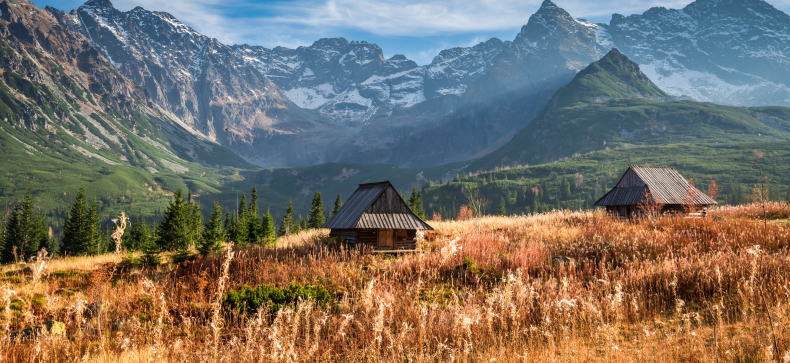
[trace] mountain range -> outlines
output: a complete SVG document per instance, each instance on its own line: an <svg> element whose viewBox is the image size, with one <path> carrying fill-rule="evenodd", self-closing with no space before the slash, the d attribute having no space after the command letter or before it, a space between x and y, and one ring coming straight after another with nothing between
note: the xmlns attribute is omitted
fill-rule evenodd
<svg viewBox="0 0 790 363"><path fill-rule="evenodd" d="M401 188L490 170L549 163L598 162L592 154L650 149L660 158L676 152L680 145L718 155L719 145L739 151L770 144L778 151L785 150L790 129L790 96L785 95L790 79L785 41L790 35L788 16L760 0L698 0L681 10L654 8L642 14L625 17L615 14L609 24L596 24L577 18L547 0L510 42L494 38L476 45L444 50L428 65L420 66L399 54L386 59L378 45L338 38L321 39L309 46L294 49L225 44L195 31L169 14L137 8L121 13L107 0L90 0L76 10L40 9L26 0L0 0L0 144L5 162L1 169L9 178L0 184L0 197L15 197L34 180L55 206L67 203L79 183L90 183L106 207L130 204L139 210L157 211L163 199L178 188L188 188L206 200L232 200L237 190L257 185L261 196L278 203L297 197L297 208L313 190L348 193L356 183L389 177ZM446 208L456 200L442 199L436 194L436 208ZM587 190L591 200L601 188Z"/></svg>
<svg viewBox="0 0 790 363"><path fill-rule="evenodd" d="M107 0L91 0L70 13L48 8L66 28L83 34L125 75L143 87L152 102L190 130L223 145L253 163L263 166L303 166L331 162L387 163L398 166L429 166L481 157L501 146L532 120L555 93L579 71L615 47L642 66L642 70L672 97L740 106L790 105L790 76L785 41L790 35L790 17L762 0L699 0L680 10L653 8L643 14L626 17L614 13L609 24L595 24L572 16L550 1L546 0L512 41L489 40L473 47L445 49L429 64L422 67L398 54L385 60L382 49L374 44L337 38L320 39L311 45L295 49L223 44L196 32L169 14L137 8L121 13Z"/></svg>

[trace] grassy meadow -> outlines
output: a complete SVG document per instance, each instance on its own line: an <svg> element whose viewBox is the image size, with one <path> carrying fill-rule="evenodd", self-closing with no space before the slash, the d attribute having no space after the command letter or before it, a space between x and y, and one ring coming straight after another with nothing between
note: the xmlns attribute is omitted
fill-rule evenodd
<svg viewBox="0 0 790 363"><path fill-rule="evenodd" d="M310 230L278 241L271 247L230 248L218 255L178 265L167 264L152 268L132 268L124 255L63 258L32 264L4 265L0 294L0 353L5 361L170 362L297 362L431 362L435 361L490 362L618 362L753 362L790 362L790 204L772 204L716 208L704 220L668 216L631 222L611 218L601 211L572 212L560 211L532 215L429 222L435 228L420 237L422 253L399 256L376 255L334 244L326 230ZM277 311L264 302L258 310L232 309L222 302L228 291L244 286L285 287L292 283L324 287L331 295L330 301L316 302L309 299L286 303ZM43 330L23 338L12 333L50 320L65 323L60 329Z"/></svg>

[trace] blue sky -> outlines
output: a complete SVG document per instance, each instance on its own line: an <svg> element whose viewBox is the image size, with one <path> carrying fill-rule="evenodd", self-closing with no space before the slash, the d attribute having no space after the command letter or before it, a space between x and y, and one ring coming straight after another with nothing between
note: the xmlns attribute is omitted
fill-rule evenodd
<svg viewBox="0 0 790 363"><path fill-rule="evenodd" d="M462 1L430 0L313 0L287 1L229 0L111 0L118 10L127 11L137 6L150 10L169 12L181 21L202 33L228 44L244 43L268 47L283 46L294 48L301 45L309 45L317 39L328 37L344 37L349 40L362 40L378 44L387 58L400 53L422 65L428 63L443 49L459 46L470 46L494 37L511 41L529 18L540 6L542 0L466 0ZM570 13L573 17L608 23L612 13L627 15L643 12L651 7L682 8L692 0L555 0L556 4ZM47 5L66 11L79 7L86 0L31 0L41 8ZM772 5L786 12L790 12L790 0L768 0Z"/></svg>

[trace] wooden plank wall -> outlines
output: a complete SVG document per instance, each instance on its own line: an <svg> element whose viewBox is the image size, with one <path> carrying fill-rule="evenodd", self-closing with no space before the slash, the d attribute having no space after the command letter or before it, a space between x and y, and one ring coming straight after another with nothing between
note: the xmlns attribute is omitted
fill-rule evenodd
<svg viewBox="0 0 790 363"><path fill-rule="evenodd" d="M399 249L412 250L416 249L416 230L394 230L394 249ZM378 249L378 230L370 229L358 229L357 231L356 243L363 244L369 246L374 249ZM384 249L392 249L389 247L381 247Z"/></svg>
<svg viewBox="0 0 790 363"><path fill-rule="evenodd" d="M358 229L350 230L332 229L329 236L335 237L339 237L344 240L348 240L349 242L368 246L374 249L378 249L378 230L372 229ZM411 250L416 250L416 230L394 230L394 249ZM387 247L384 249L392 249Z"/></svg>
<svg viewBox="0 0 790 363"><path fill-rule="evenodd" d="M406 203L402 201L396 190L391 185L369 206L365 213L409 213L411 212Z"/></svg>

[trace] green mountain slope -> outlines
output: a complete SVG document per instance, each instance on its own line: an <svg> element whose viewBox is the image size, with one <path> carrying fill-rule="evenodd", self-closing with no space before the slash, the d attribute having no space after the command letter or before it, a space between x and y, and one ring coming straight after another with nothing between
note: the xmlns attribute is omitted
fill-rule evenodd
<svg viewBox="0 0 790 363"><path fill-rule="evenodd" d="M491 170L497 167L545 163L591 152L645 145L751 142L766 142L790 139L790 110L781 107L763 108L732 107L689 101L673 101L643 74L636 65L615 49L579 73L568 85L556 92L549 105L543 109L537 118L499 149L477 160L470 166L470 170Z"/></svg>
<svg viewBox="0 0 790 363"><path fill-rule="evenodd" d="M468 203L464 190L478 189L480 195L488 201L485 212L491 214L496 213L499 203L504 202L507 214L519 214L545 211L555 209L589 209L598 198L615 185L628 165L674 166L685 178L693 178L698 189L706 192L713 179L717 183L720 196L717 201L721 204L737 204L755 200L753 194L755 185L759 183L760 174L755 162L759 162L767 181L766 189L770 200L790 200L790 141L714 144L678 144L641 146L589 153L564 160L534 166L510 168L462 176L446 184L429 186L423 191L427 214L440 213L444 218L456 216L461 205Z"/></svg>

